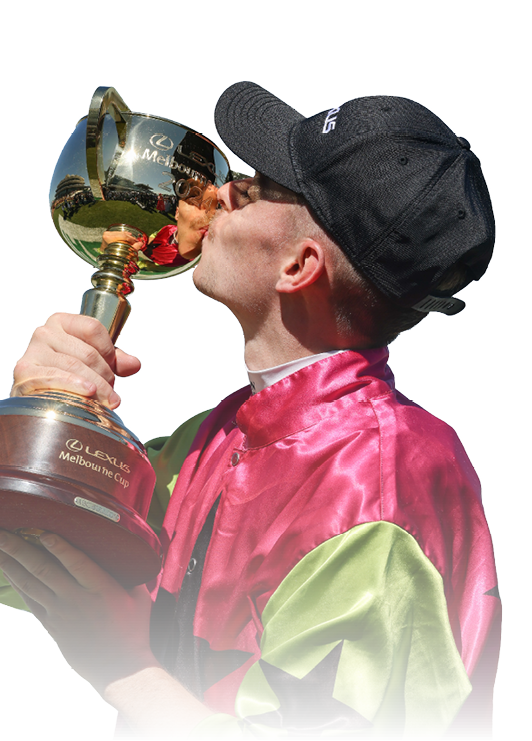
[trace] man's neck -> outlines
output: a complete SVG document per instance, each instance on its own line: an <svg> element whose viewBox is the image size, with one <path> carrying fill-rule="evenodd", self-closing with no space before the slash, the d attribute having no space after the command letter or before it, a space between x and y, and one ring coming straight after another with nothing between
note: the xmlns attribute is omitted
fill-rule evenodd
<svg viewBox="0 0 532 741"><path fill-rule="evenodd" d="M246 342L245 349L245 362L248 369L252 371L266 369L276 367L298 359L313 356L320 353L338 349L329 346L325 347L317 346L307 347L299 343L293 338L283 338L271 343L261 342L251 340Z"/></svg>
<svg viewBox="0 0 532 741"><path fill-rule="evenodd" d="M313 304L312 313L302 310L298 322L294 318L294 312L285 307L275 308L257 322L257 317L252 317L253 321L242 320L238 317L244 333L245 343L245 362L248 369L252 371L275 367L292 361L326 352L354 348L357 344L355 336L341 336L337 329L332 313L327 311L326 304L322 305L321 314Z"/></svg>

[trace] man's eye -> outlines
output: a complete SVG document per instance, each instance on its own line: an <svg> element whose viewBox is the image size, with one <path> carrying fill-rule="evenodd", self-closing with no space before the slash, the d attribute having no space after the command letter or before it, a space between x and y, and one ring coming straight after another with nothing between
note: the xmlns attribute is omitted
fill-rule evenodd
<svg viewBox="0 0 532 741"><path fill-rule="evenodd" d="M260 199L260 188L255 182L254 184L251 180L247 182L245 180L235 184L236 190L236 200L240 208L250 203L252 203Z"/></svg>
<svg viewBox="0 0 532 741"><path fill-rule="evenodd" d="M257 185L253 185L248 188L247 193L247 197L252 201L256 201L260 199L260 192L261 194L260 187Z"/></svg>
<svg viewBox="0 0 532 741"><path fill-rule="evenodd" d="M237 193L237 199L240 206L244 205L250 201L251 199L249 195L249 189L245 187L239 187Z"/></svg>

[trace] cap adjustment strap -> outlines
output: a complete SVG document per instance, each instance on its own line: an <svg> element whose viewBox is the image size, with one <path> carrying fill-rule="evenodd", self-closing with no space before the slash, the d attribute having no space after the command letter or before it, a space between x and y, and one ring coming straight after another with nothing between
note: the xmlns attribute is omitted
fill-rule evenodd
<svg viewBox="0 0 532 741"><path fill-rule="evenodd" d="M429 295L411 307L421 312L427 313L432 311L436 311L448 315L453 315L458 313L465 308L465 302L459 299L451 297L437 297Z"/></svg>

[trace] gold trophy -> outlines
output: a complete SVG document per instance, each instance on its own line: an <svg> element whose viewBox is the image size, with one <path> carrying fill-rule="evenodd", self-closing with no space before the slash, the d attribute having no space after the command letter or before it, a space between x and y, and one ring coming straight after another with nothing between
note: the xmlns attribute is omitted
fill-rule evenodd
<svg viewBox="0 0 532 741"><path fill-rule="evenodd" d="M83 295L81 313L100 319L115 343L131 309L126 296L134 290L131 278L154 279L175 275L196 265L201 247L201 239L217 205L216 190L232 177L226 157L213 143L192 129L162 118L131 112L114 88L99 87L92 98L88 116L81 119L62 152L53 175L50 194L51 211L55 226L64 240L81 257L99 270L92 277L93 288ZM44 531L56 532L84 552L127 587L153 579L161 567L161 545L146 521L156 477L141 443L116 414L94 401L69 393L46 392L0 401L0 527L18 533L38 543L38 535Z"/></svg>

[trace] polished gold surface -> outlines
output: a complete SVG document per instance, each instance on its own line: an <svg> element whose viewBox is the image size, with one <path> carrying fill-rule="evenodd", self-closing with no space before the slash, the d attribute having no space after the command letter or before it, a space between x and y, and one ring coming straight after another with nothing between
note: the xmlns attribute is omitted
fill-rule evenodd
<svg viewBox="0 0 532 741"><path fill-rule="evenodd" d="M136 435L126 427L121 419L116 413L92 399L66 392L50 391L45 391L30 396L14 397L0 401L0 415L18 415L43 417L50 421L63 421L83 427L93 429L97 428L100 432L110 436L127 447L135 448L137 452L147 460L144 447Z"/></svg>
<svg viewBox="0 0 532 741"><path fill-rule="evenodd" d="M84 293L80 314L95 317L105 326L114 344L130 313L130 304L126 298L134 289L131 279L139 270L137 262L138 252L126 242L117 241L109 244L103 249L98 258L99 269L92 277L93 288Z"/></svg>
<svg viewBox="0 0 532 741"><path fill-rule="evenodd" d="M122 114L130 110L121 97L114 88L102 86L97 89L92 98L87 119L86 142L86 162L90 186L94 200L104 200L102 185L105 179L105 175L102 169L102 159L100 155L100 140L103 118L107 113L112 116L115 122L120 147L124 147L126 139L126 124Z"/></svg>
<svg viewBox="0 0 532 741"><path fill-rule="evenodd" d="M135 278L150 279L174 275L188 269L196 263L201 249L201 240L217 206L217 189L231 177L228 160L214 143L188 127L160 117L131 112L114 88L99 87L93 96L88 116L81 119L59 158L51 183L50 204L55 227L69 247L90 264L97 266L103 242L109 243L109 229L118 228L140 238L137 247L139 269Z"/></svg>

